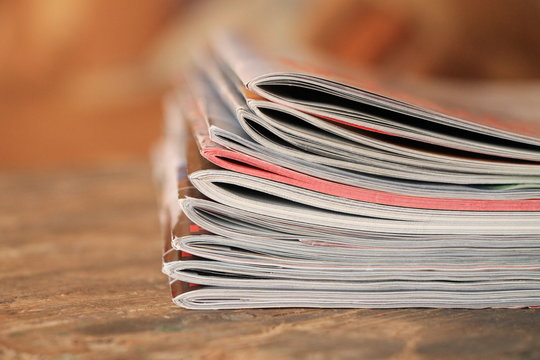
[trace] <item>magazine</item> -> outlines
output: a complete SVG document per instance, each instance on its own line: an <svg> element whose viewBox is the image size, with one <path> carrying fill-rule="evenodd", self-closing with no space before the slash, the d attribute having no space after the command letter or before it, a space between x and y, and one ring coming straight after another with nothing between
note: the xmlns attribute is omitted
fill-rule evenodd
<svg viewBox="0 0 540 360"><path fill-rule="evenodd" d="M495 117L420 99L400 87L370 78L339 74L303 62L269 58L237 36L222 35L202 54L178 91L167 98L165 136L154 157L155 169L161 191L162 223L165 243L163 271L169 278L175 304L192 309L214 309L268 307L448 307L467 308L540 306L540 123L527 120Z"/></svg>

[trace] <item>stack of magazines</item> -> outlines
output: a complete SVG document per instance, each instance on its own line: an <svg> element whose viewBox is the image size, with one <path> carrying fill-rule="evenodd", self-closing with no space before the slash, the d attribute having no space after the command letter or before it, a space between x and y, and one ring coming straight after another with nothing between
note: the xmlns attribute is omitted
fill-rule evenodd
<svg viewBox="0 0 540 360"><path fill-rule="evenodd" d="M197 60L194 68L167 100L165 135L155 154L155 169L160 186L165 246L163 272L169 277L174 302L184 308L199 309L294 307L385 308L418 307L472 308L540 306L540 121L485 115L416 97L396 83L329 70L305 61L269 57L241 38L221 35Z"/></svg>

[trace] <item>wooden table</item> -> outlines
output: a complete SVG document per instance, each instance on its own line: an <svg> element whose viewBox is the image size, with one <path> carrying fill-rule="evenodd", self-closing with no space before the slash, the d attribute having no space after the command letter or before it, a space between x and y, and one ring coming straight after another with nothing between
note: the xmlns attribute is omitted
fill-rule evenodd
<svg viewBox="0 0 540 360"><path fill-rule="evenodd" d="M293 359L540 359L540 311L531 309L511 310L451 310L417 309L386 310L294 309L221 311L186 311L171 304L165 278L160 272L161 247L157 214L149 168L144 163L115 167L51 173L5 173L0 176L0 310L0 359Z"/></svg>

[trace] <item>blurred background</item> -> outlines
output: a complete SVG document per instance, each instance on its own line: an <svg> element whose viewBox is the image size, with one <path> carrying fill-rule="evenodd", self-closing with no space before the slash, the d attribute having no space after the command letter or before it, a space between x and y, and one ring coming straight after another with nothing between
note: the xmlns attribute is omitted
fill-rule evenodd
<svg viewBox="0 0 540 360"><path fill-rule="evenodd" d="M540 0L436 0L333 0L246 1L222 0L0 0L0 169L50 169L145 161L161 130L162 98L188 59L189 48L206 34L224 25L240 26L246 31L261 33L278 41L286 39L336 62L391 76L420 78L432 82L461 82L489 84L537 84L540 75Z"/></svg>

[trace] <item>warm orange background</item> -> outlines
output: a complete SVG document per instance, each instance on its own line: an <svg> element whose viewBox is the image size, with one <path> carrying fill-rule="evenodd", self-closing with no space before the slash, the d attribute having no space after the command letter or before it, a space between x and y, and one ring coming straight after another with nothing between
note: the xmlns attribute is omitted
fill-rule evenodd
<svg viewBox="0 0 540 360"><path fill-rule="evenodd" d="M160 128L161 98L165 84L155 79L147 64L148 57L156 40L172 21L176 21L182 14L182 0L49 0L0 1L0 168L29 168L74 166L147 157L149 146L158 134Z"/></svg>

